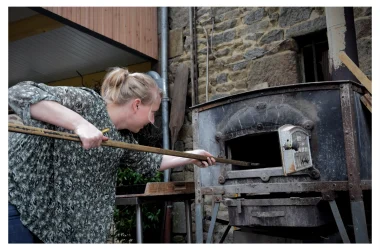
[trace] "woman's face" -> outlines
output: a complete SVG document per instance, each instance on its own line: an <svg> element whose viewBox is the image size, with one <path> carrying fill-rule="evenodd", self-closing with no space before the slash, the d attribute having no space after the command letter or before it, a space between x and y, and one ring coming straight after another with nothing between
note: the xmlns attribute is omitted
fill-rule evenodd
<svg viewBox="0 0 380 250"><path fill-rule="evenodd" d="M138 106L136 112L135 118L132 125L132 126L133 127L128 129L135 133L136 133L140 131L144 126L150 123L154 124L155 114L158 110L160 106L161 102L161 100L160 96L157 96L157 97L153 102L152 104L145 105L141 103Z"/></svg>

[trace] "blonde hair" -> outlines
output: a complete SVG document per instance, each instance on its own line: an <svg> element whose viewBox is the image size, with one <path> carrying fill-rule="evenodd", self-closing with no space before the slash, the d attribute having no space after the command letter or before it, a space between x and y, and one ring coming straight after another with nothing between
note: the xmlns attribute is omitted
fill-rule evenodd
<svg viewBox="0 0 380 250"><path fill-rule="evenodd" d="M142 104L147 105L152 104L159 94L162 99L162 91L157 85L153 78L145 74L141 73L130 73L126 68L112 67L106 75L103 81L101 89L101 94L107 103L112 102L118 104L124 104L132 99L137 98L141 99Z"/></svg>

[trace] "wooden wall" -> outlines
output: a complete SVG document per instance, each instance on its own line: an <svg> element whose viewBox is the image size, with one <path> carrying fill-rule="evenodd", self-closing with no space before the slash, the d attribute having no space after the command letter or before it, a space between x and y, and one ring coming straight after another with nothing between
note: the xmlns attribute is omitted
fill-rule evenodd
<svg viewBox="0 0 380 250"><path fill-rule="evenodd" d="M46 9L78 24L105 36L136 50L153 58L158 59L158 45L157 22L157 7L43 7Z"/></svg>

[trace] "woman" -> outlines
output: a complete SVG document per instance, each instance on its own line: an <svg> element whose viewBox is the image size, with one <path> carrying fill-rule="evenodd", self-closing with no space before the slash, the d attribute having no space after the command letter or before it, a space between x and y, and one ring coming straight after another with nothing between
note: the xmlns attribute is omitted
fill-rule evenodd
<svg viewBox="0 0 380 250"><path fill-rule="evenodd" d="M26 125L66 132L74 131L80 138L82 143L16 133L9 133L9 172L8 176L9 188L9 213L18 214L29 235L22 238L29 242L35 238L47 243L71 243L88 242L95 243L106 242L109 225L112 219L115 196L116 171L120 162L126 163L142 174L153 175L156 170L163 170L187 164L195 164L201 167L207 167L215 162L211 154L203 150L196 150L188 152L208 156L208 162L183 158L108 147L99 147L101 142L110 138L114 140L137 144L131 132L129 136L121 135L120 130L127 129L135 134L148 123L154 123L154 114L159 108L162 94L153 79L144 74L138 73L130 74L126 69L114 68L105 77L100 96L93 90L86 88L64 87L53 87L40 83L22 82L9 89L9 105ZM9 242L19 242L23 240L15 239L20 233L9 216ZM105 136L99 131L106 128L110 129Z"/></svg>

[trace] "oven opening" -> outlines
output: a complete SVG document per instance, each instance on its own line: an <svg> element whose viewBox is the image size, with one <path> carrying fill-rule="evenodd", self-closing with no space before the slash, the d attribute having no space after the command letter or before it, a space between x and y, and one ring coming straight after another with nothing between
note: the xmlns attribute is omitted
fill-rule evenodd
<svg viewBox="0 0 380 250"><path fill-rule="evenodd" d="M233 139L226 142L226 146L227 158L235 160L246 161L248 162L264 164L264 167L246 167L233 165L231 170L239 170L261 168L279 167L282 166L282 162L279 139L278 132L272 132L249 135Z"/></svg>

